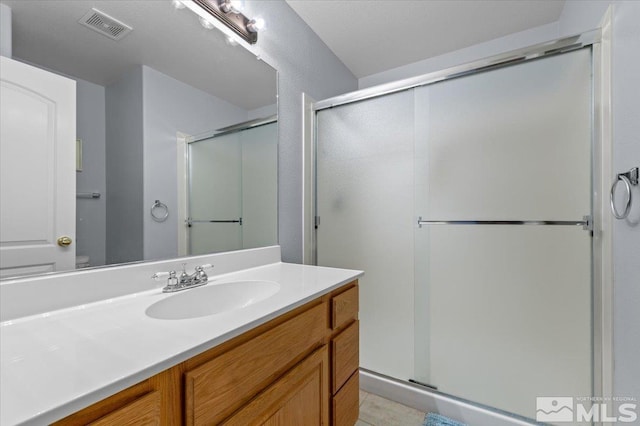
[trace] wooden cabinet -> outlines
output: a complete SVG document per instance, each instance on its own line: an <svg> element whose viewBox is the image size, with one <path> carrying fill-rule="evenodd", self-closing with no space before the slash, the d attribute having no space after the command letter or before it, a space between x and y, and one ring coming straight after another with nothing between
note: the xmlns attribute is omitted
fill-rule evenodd
<svg viewBox="0 0 640 426"><path fill-rule="evenodd" d="M328 393L329 372L328 351L325 345L310 355L238 411L222 424L232 426L261 425L322 425L327 424L329 416Z"/></svg>
<svg viewBox="0 0 640 426"><path fill-rule="evenodd" d="M186 373L186 424L191 425L215 424L222 421L277 378L303 354L307 353L322 342L326 329L325 310L323 304L319 304L246 342L220 355L200 366Z"/></svg>
<svg viewBox="0 0 640 426"><path fill-rule="evenodd" d="M148 425L161 425L160 414L161 400L159 391L153 391L135 400L129 404L112 412L93 422L88 424L92 426L106 426L117 425L121 426Z"/></svg>
<svg viewBox="0 0 640 426"><path fill-rule="evenodd" d="M351 426L357 421L359 414L359 323L357 319L358 307L358 285L346 287L344 291L331 295L331 323L332 333L330 342L331 356L331 370L332 376L331 385L332 401L331 406L332 416L331 425Z"/></svg>
<svg viewBox="0 0 640 426"><path fill-rule="evenodd" d="M172 370L167 370L90 406L52 424L57 426L80 425L97 425L101 426L112 425L163 425L176 424L169 406L166 402L170 396L170 390L168 384L172 383L171 376Z"/></svg>
<svg viewBox="0 0 640 426"><path fill-rule="evenodd" d="M353 321L348 327L333 338L331 343L332 353L332 360L333 386L332 390L335 394L341 388L358 368L359 364L359 326L358 321Z"/></svg>
<svg viewBox="0 0 640 426"><path fill-rule="evenodd" d="M332 424L336 426L351 426L355 424L359 416L359 375L356 370L345 384L332 398Z"/></svg>
<svg viewBox="0 0 640 426"><path fill-rule="evenodd" d="M359 298L358 286L355 285L336 295L331 298L331 327L335 330L341 326L349 323L357 318Z"/></svg>
<svg viewBox="0 0 640 426"><path fill-rule="evenodd" d="M324 425L331 424L352 426L358 419L358 288L355 280L331 293L318 298L205 352L55 423L59 425L95 424L100 425L217 425Z"/></svg>

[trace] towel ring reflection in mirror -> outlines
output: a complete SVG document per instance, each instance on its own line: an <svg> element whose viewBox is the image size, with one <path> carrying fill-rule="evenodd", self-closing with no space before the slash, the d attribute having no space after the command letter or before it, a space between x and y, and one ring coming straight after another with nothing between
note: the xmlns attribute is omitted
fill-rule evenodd
<svg viewBox="0 0 640 426"><path fill-rule="evenodd" d="M167 205L163 203L156 199L150 210L151 215L153 220L157 222L163 222L167 219L169 215L169 211Z"/></svg>
<svg viewBox="0 0 640 426"><path fill-rule="evenodd" d="M612 185L610 193L610 203L613 215L617 219L625 219L628 215L631 209L632 201L632 191L631 187L638 185L638 180L639 170L637 166L625 173L621 173L617 175L616 179ZM625 190L624 205L625 203L624 211L620 214L616 207L614 199L617 186L621 182L623 182Z"/></svg>

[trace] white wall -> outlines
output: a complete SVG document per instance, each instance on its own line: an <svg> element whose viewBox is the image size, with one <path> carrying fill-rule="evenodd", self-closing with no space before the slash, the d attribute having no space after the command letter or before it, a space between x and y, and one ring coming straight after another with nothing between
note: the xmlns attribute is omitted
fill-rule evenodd
<svg viewBox="0 0 640 426"><path fill-rule="evenodd" d="M277 103L273 104L247 111L249 120L253 119L264 118L274 115L277 115Z"/></svg>
<svg viewBox="0 0 640 426"><path fill-rule="evenodd" d="M76 173L76 184L77 192L98 192L102 195L100 199L77 198L76 203L76 256L89 255L91 266L97 266L104 265L106 260L106 148L105 141L106 133L105 88L101 86L76 78L77 111L76 122L76 137L83 140L83 171Z"/></svg>
<svg viewBox="0 0 640 426"><path fill-rule="evenodd" d="M591 0L589 1L566 1L562 12L557 22L560 36L567 36L587 31L598 27L608 7L611 2L606 0Z"/></svg>
<svg viewBox="0 0 640 426"><path fill-rule="evenodd" d="M420 75L448 68L454 66L474 61L509 51L552 40L558 37L558 23L551 23L482 43L441 55L361 78L358 83L360 89Z"/></svg>
<svg viewBox="0 0 640 426"><path fill-rule="evenodd" d="M202 133L248 120L248 114L246 110L199 90L148 67L142 66L143 79L144 189L144 202L142 208L144 219L144 259L148 260L174 257L178 255L178 242L177 157L178 159L176 132L193 135ZM168 205L169 216L165 222L154 222L148 211L156 199Z"/></svg>

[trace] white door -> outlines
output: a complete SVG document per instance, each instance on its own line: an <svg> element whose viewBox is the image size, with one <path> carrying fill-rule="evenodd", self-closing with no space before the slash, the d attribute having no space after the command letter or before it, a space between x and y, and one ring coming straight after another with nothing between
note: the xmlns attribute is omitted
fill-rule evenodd
<svg viewBox="0 0 640 426"><path fill-rule="evenodd" d="M0 277L74 269L75 265L75 158L76 112L75 81L4 57L0 57L1 102L0 121ZM65 236L72 242L68 246L60 245L58 241Z"/></svg>

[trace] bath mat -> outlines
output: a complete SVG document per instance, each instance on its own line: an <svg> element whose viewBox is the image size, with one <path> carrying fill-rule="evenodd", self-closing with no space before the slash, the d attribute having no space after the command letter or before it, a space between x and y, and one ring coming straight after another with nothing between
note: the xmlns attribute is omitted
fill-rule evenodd
<svg viewBox="0 0 640 426"><path fill-rule="evenodd" d="M427 413L424 421L423 426L469 426L464 423L459 422L449 418L436 413Z"/></svg>

